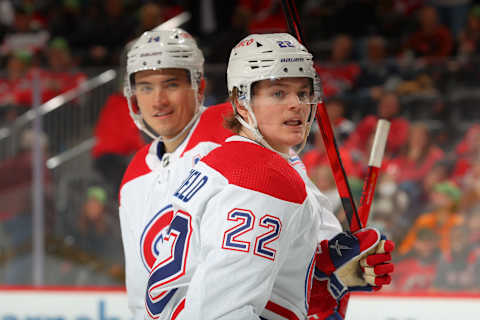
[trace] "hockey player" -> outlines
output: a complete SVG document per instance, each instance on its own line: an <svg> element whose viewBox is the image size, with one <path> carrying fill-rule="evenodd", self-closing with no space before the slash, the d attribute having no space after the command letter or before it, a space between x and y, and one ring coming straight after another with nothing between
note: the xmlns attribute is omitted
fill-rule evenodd
<svg viewBox="0 0 480 320"><path fill-rule="evenodd" d="M339 306L342 299L350 290L373 290L388 282L392 268L388 252L393 249L391 242L383 240L376 229L363 229L353 234L341 232L341 226L330 210L330 204L307 177L304 166L292 148L304 145L314 117L319 91L311 55L289 34L249 35L232 50L228 66L227 80L235 115L228 120L228 127L238 134L228 138L222 146L212 151L199 162L173 193L174 217L167 232L163 236L158 257L149 278L146 299L147 319L306 319L310 301L322 317L330 319L343 319ZM315 273L315 292L310 292Z"/></svg>
<svg viewBox="0 0 480 320"><path fill-rule="evenodd" d="M143 319L144 311L144 300L148 276L158 253L158 244L162 238L164 229L170 222L172 215L170 199L176 179L184 177L193 164L226 139L231 133L222 126L223 114L232 112L230 103L205 109L202 105L205 82L203 76L203 68L204 58L195 41L188 33L180 29L146 32L132 45L127 57L125 92L131 115L137 127L155 140L136 153L125 173L119 195L120 207L119 211L126 268L126 283L129 307L133 313L135 319Z"/></svg>

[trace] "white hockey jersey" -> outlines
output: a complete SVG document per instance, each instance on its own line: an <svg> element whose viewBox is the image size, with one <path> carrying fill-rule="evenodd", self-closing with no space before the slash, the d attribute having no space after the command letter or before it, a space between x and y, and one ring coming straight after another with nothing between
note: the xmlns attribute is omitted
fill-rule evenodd
<svg viewBox="0 0 480 320"><path fill-rule="evenodd" d="M158 245L161 241L165 231L165 227L169 225L173 215L172 208L170 201L174 190L197 161L217 147L232 133L223 127L223 116L233 111L229 102L221 105L210 107L203 112L182 144L173 153L164 153L163 143L156 141L137 152L125 173L119 194L119 211L125 260L126 284L129 307L133 314L135 320L143 319L145 310L144 303L148 276L155 261L158 253Z"/></svg>
<svg viewBox="0 0 480 320"><path fill-rule="evenodd" d="M173 193L174 218L159 247L159 255L149 278L146 299L147 319L243 319L306 319L312 279L315 251L319 240L331 238L341 230L341 226L330 210L328 201L307 177L303 164L297 156L287 161L277 154L243 137L233 136L224 144L202 159Z"/></svg>

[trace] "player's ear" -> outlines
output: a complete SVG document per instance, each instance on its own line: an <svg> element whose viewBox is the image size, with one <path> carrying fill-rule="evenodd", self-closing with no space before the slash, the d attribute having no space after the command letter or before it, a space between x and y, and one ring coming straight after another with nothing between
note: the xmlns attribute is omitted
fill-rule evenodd
<svg viewBox="0 0 480 320"><path fill-rule="evenodd" d="M237 100L237 104L236 105L237 109L237 113L246 121L248 121L249 116L248 111L244 105L238 102L238 98Z"/></svg>
<svg viewBox="0 0 480 320"><path fill-rule="evenodd" d="M230 100L231 98L231 103L232 103L237 113L244 119L248 119L248 112L244 105L243 104L243 100L239 99L238 90L236 87L232 89Z"/></svg>

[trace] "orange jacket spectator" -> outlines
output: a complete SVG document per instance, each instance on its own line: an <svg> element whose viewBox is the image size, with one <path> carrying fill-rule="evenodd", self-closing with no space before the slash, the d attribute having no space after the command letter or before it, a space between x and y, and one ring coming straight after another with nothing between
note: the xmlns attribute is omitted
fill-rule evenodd
<svg viewBox="0 0 480 320"><path fill-rule="evenodd" d="M399 248L398 252L401 254L406 254L412 247L417 238L418 231L421 229L428 228L432 229L439 237L439 246L443 253L449 252L451 243L450 230L454 227L464 222L464 216L455 212L457 203L460 199L461 195L460 189L450 182L443 182L435 185L430 194L430 202L434 207L432 211L427 213L421 214L416 220L413 226L404 239Z"/></svg>
<svg viewBox="0 0 480 320"><path fill-rule="evenodd" d="M452 213L447 219L446 221L442 222L436 212L431 212L422 214L415 222L413 227L408 233L398 250L400 254L404 254L408 252L411 248L413 244L416 240L417 235L417 231L422 228L430 228L434 230L440 237L440 247L443 252L447 252L450 247L450 229L455 226L463 222L464 218L462 215L456 213Z"/></svg>

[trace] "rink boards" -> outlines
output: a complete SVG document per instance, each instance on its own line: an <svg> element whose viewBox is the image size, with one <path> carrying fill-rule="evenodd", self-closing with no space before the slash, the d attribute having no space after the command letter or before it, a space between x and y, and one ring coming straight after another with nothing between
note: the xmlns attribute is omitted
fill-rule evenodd
<svg viewBox="0 0 480 320"><path fill-rule="evenodd" d="M126 295L123 289L96 288L88 289L60 288L41 288L37 289L13 287L0 287L0 320L131 320L127 306ZM480 294L457 293L433 294L421 294L411 295L390 293L382 294L355 295L350 299L347 320L423 320L480 319Z"/></svg>

